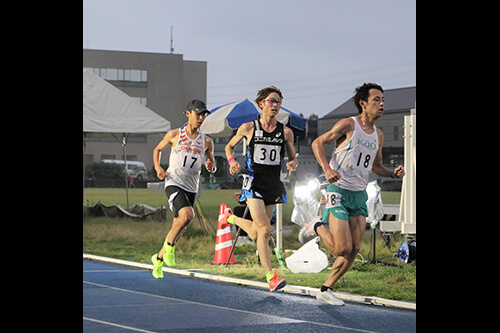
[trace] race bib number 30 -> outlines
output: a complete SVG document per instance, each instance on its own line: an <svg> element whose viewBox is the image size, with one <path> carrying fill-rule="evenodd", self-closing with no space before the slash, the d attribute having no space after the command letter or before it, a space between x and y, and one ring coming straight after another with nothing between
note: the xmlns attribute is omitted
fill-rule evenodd
<svg viewBox="0 0 500 333"><path fill-rule="evenodd" d="M327 209L341 206L341 194L336 192L327 192L326 195L326 204L325 208Z"/></svg>
<svg viewBox="0 0 500 333"><path fill-rule="evenodd" d="M268 165L280 165L280 158L281 146L275 145L271 145L255 144L254 151L254 162L259 164Z"/></svg>

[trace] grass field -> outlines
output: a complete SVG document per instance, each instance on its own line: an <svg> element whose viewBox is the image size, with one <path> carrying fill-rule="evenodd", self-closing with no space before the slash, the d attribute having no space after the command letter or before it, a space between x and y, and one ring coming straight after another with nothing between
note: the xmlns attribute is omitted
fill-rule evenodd
<svg viewBox="0 0 500 333"><path fill-rule="evenodd" d="M172 223L173 214L168 210L166 221L158 221L140 222L129 219L95 218L83 217L83 252L117 258L149 263L151 255L161 248L164 238ZM176 247L176 261L179 268L200 269L210 272L261 281L265 280L254 245L236 246L235 259L246 264L227 268L203 264L214 259L215 236L205 231L195 218ZM416 301L416 263L394 267L377 264L365 264L357 261L351 269L337 284L336 290L341 291L400 300ZM219 203L226 202L230 207L237 204L231 197L235 190L207 190L202 193L200 201L207 218L216 227ZM93 204L99 201L106 205L120 203L124 208L126 205L125 189L99 189L87 188L85 192L84 201ZM130 205L141 203L156 207L167 204L163 190L129 189ZM307 286L319 288L331 271L326 269L319 273L313 274L282 272L289 284ZM292 193L289 193L289 203L283 206L283 224L292 226L292 232L283 234L283 248L295 250L303 246L297 239L299 227L289 221L293 207ZM391 257L404 239L401 235L392 235L390 249L386 246L379 232L377 238L377 258L390 262L399 263ZM367 261L371 256L371 231L367 230L364 237L360 253ZM400 192L382 192L383 203L399 203ZM335 258L320 242L320 248L325 248L330 259L329 268ZM273 267L279 267L279 263L273 255ZM282 257L286 258L290 254L282 252Z"/></svg>

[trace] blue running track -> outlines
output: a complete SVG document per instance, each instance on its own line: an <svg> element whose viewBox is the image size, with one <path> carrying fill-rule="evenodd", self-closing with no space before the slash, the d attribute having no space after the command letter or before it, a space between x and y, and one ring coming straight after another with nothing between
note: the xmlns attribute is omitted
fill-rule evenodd
<svg viewBox="0 0 500 333"><path fill-rule="evenodd" d="M272 293L268 291L165 274L164 279L153 279L151 271L83 260L83 332L274 332L301 332L416 332L416 311L392 309L378 306L349 303L342 307L333 306L317 301L314 297L297 295L280 292Z"/></svg>

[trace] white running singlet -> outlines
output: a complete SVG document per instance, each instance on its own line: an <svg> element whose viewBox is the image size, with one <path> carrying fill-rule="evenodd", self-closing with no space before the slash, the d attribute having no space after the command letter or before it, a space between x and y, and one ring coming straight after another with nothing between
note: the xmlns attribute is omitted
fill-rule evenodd
<svg viewBox="0 0 500 333"><path fill-rule="evenodd" d="M165 180L165 188L172 185L177 186L189 192L197 193L198 191L200 177L205 151L205 135L201 131L196 139L190 139L187 134L185 126L180 131L177 145L173 147L170 154L169 165L167 172L168 176Z"/></svg>
<svg viewBox="0 0 500 333"><path fill-rule="evenodd" d="M355 126L353 134L349 142L345 143L341 148L334 149L329 165L334 170L340 173L341 179L334 184L346 190L357 191L365 190L368 182L370 173L379 148L377 130L374 124L374 131L371 135L364 132L355 117L350 118L354 120Z"/></svg>

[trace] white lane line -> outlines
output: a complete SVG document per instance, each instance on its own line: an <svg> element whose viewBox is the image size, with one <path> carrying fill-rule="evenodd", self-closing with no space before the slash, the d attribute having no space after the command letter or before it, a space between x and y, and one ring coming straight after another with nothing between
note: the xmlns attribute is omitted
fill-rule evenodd
<svg viewBox="0 0 500 333"><path fill-rule="evenodd" d="M279 316L277 316L244 310L225 307L180 299L164 296L147 293L138 291L125 289L102 284L85 281L82 282L85 283L101 287L105 287L114 290L153 297L175 301L183 303L186 303L215 308L232 311L261 316L275 319L280 321L280 323L306 323L323 326L337 328L359 332L368 333L375 333L377 332L336 325L316 322L304 320L300 320ZM284 319L287 322L283 322Z"/></svg>
<svg viewBox="0 0 500 333"><path fill-rule="evenodd" d="M156 332L140 329L136 328L119 324L109 322L95 319L86 317L83 317L84 320L90 321L98 323L107 325L121 328L126 329L133 331L148 333L154 333Z"/></svg>
<svg viewBox="0 0 500 333"><path fill-rule="evenodd" d="M147 270L130 269L131 270L123 269L118 269L116 270L84 270L81 272L86 273L98 273L105 272L103 273L112 272L110 273L119 272L144 272Z"/></svg>

